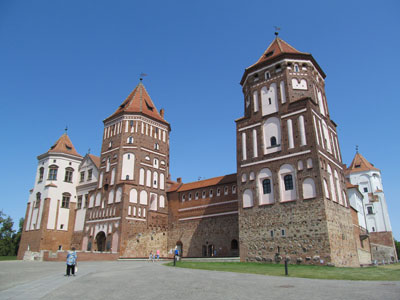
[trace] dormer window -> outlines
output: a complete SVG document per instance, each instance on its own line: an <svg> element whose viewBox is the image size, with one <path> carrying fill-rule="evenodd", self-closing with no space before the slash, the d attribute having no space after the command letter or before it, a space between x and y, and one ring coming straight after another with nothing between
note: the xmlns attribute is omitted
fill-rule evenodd
<svg viewBox="0 0 400 300"><path fill-rule="evenodd" d="M267 58L273 55L274 51L270 51L268 52L263 56L266 58Z"/></svg>
<svg viewBox="0 0 400 300"><path fill-rule="evenodd" d="M150 111L153 111L153 107L149 105L147 101L145 99L145 103L147 107Z"/></svg>
<svg viewBox="0 0 400 300"><path fill-rule="evenodd" d="M68 151L72 150L72 147L66 144L65 146L67 150L70 150Z"/></svg>
<svg viewBox="0 0 400 300"><path fill-rule="evenodd" d="M362 165L359 164L355 165L355 168L360 168L361 166Z"/></svg>

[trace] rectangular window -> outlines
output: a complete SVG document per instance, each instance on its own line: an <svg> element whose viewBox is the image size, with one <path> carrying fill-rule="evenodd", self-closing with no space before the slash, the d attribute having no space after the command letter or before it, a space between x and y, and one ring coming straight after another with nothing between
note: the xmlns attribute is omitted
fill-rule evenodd
<svg viewBox="0 0 400 300"><path fill-rule="evenodd" d="M85 173L83 170L81 173L80 171L80 182L83 182L84 181Z"/></svg>
<svg viewBox="0 0 400 300"><path fill-rule="evenodd" d="M88 179L86 180L91 181L92 179L92 175L93 171L94 170L90 169L88 171Z"/></svg>
<svg viewBox="0 0 400 300"><path fill-rule="evenodd" d="M63 195L62 199L61 208L69 208L70 196L64 195Z"/></svg>
<svg viewBox="0 0 400 300"><path fill-rule="evenodd" d="M89 201L88 194L85 194L85 199L84 208L87 208L88 206Z"/></svg>
<svg viewBox="0 0 400 300"><path fill-rule="evenodd" d="M59 169L55 168L50 168L49 171L49 175L48 180L57 180L57 170Z"/></svg>
<svg viewBox="0 0 400 300"><path fill-rule="evenodd" d="M70 182L71 184L72 180L73 172L72 170L66 170L65 173L65 177L64 181L66 182Z"/></svg>
<svg viewBox="0 0 400 300"><path fill-rule="evenodd" d="M366 187L365 186L363 190L365 191L363 192L368 192L368 188Z"/></svg>
<svg viewBox="0 0 400 300"><path fill-rule="evenodd" d="M281 236L284 236L282 237L286 236L286 233L284 229L282 229L281 232Z"/></svg>
<svg viewBox="0 0 400 300"><path fill-rule="evenodd" d="M272 230L271 229L270 234L271 238L275 237L274 236L274 231Z"/></svg>
<svg viewBox="0 0 400 300"><path fill-rule="evenodd" d="M81 209L82 207L82 195L80 195L79 197L78 195L77 208L77 209Z"/></svg>
<svg viewBox="0 0 400 300"><path fill-rule="evenodd" d="M369 214L373 214L373 207L372 206L368 206L367 209L367 213Z"/></svg>

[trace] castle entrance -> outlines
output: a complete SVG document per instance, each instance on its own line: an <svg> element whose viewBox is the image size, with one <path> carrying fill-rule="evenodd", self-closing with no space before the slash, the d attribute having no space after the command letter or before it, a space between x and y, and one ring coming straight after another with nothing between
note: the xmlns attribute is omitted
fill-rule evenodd
<svg viewBox="0 0 400 300"><path fill-rule="evenodd" d="M97 252L98 251L103 252L105 250L106 240L106 236L104 232L102 231L96 235Z"/></svg>

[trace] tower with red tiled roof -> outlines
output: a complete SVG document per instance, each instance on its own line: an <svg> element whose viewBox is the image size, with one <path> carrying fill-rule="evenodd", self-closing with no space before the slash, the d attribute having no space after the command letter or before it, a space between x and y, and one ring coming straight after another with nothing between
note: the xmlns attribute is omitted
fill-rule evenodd
<svg viewBox="0 0 400 300"><path fill-rule="evenodd" d="M345 192L344 167L342 163L335 123L330 118L325 93L325 74L311 54L299 51L277 36L256 63L245 69L241 82L244 96L244 116L236 121L237 127L237 171L238 179L240 255L242 260L280 260L287 257L297 262L331 264L342 266L355 266L359 265L353 238L352 220Z"/></svg>
<svg viewBox="0 0 400 300"><path fill-rule="evenodd" d="M357 151L350 166L346 170L346 176L352 185L356 185L363 198L361 211L359 213L359 217L365 220L360 222L365 224L366 228L369 233L372 260L380 263L397 261L397 256L393 238L392 231L387 204L383 188L381 171L372 164L362 155Z"/></svg>
<svg viewBox="0 0 400 300"><path fill-rule="evenodd" d="M90 194L82 245L83 250L107 251L118 252L121 257L146 257L151 250L158 249L162 251L162 255L166 255L167 223L167 206L166 183L169 167L169 139L170 125L164 118L164 111L157 109L141 81L113 114L104 120L104 129L100 160L99 179L97 189Z"/></svg>
<svg viewBox="0 0 400 300"><path fill-rule="evenodd" d="M21 260L27 250L27 254L44 250L56 251L62 249L70 249L70 245L72 236L75 216L76 196L76 184L78 180L78 172L79 166L82 160L82 156L77 152L68 135L64 133L50 148L47 152L37 157L38 163L36 177L34 187L30 192L18 256Z"/></svg>

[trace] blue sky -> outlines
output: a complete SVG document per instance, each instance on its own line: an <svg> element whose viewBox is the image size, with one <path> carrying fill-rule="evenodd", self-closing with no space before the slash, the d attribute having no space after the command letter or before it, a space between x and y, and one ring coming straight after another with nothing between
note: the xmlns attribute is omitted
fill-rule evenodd
<svg viewBox="0 0 400 300"><path fill-rule="evenodd" d="M234 120L243 115L243 98L239 82L245 68L254 63L274 38L274 25L281 27L280 37L299 50L312 53L326 74L326 91L331 117L337 123L343 161L349 165L355 153L355 144L359 145L360 153L382 171L384 187L395 237L400 240L400 202L396 189L398 173L400 144L397 124L399 105L398 86L400 35L399 1L392 1L329 1L251 1L4 1L0 2L0 97L1 105L0 154L2 158L0 209L16 220L24 216L29 190L33 187L37 161L36 156L47 151L69 125L68 134L80 154L85 155L89 147L93 154L99 155L103 127L102 120L112 113L138 83L139 73L147 73L144 83L157 108L165 108L165 117L172 125L170 156L172 178L181 177L187 182L236 172L236 137Z"/></svg>

